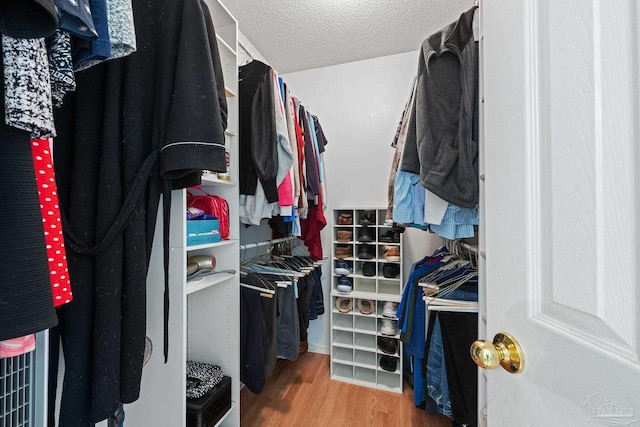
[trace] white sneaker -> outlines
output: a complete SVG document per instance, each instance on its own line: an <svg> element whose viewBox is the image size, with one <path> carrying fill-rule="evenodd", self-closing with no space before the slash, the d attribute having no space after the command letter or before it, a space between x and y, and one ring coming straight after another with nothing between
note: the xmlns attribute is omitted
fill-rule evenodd
<svg viewBox="0 0 640 427"><path fill-rule="evenodd" d="M386 319L382 319L382 323L380 332L382 335L395 336L397 333L396 325L396 321L394 320Z"/></svg>
<svg viewBox="0 0 640 427"><path fill-rule="evenodd" d="M393 318L397 318L396 314L398 306L398 303L388 301L384 303L383 307L382 314L384 317Z"/></svg>

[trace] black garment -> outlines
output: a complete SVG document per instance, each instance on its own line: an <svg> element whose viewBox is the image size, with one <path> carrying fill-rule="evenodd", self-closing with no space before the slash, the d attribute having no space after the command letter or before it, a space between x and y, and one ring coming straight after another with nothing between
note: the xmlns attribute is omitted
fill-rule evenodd
<svg viewBox="0 0 640 427"><path fill-rule="evenodd" d="M250 391L256 394L261 393L266 381L265 378L265 365L263 348L264 348L262 321L263 316L262 311L261 298L258 292L250 289L240 288L240 381L246 385Z"/></svg>
<svg viewBox="0 0 640 427"><path fill-rule="evenodd" d="M265 379L269 378L272 374L275 368L277 360L278 323L278 311L279 313L278 303L279 299L277 294L281 291L276 287L278 293L271 298L263 297L260 298L262 307L263 335L264 347Z"/></svg>
<svg viewBox="0 0 640 427"><path fill-rule="evenodd" d="M164 191L166 204L170 199L170 188L199 184L201 170L226 171L223 131L210 46L199 0L133 0L138 49L135 54L99 64L77 74L77 90L63 105L56 117L59 136L56 140L54 153L62 213L70 226L65 229L70 274L75 300L66 307L61 330L66 364L60 418L61 426L82 427L109 417L120 403L131 403L139 398L146 320L146 279L160 194ZM169 218L165 215L165 229Z"/></svg>
<svg viewBox="0 0 640 427"><path fill-rule="evenodd" d="M305 142L304 151L307 177L306 182L306 192L308 200L314 200L316 196L320 195L320 183L318 165L318 160L315 153L315 146L312 137L312 132L308 114L304 106L300 104L299 109L299 116L300 124L304 132L304 138Z"/></svg>
<svg viewBox="0 0 640 427"><path fill-rule="evenodd" d="M452 409L453 420L457 423L472 427L477 425L477 367L469 356L469 349L472 343L478 338L478 318L476 313L456 313L442 311L438 313L442 334L444 357Z"/></svg>
<svg viewBox="0 0 640 427"><path fill-rule="evenodd" d="M267 201L271 203L278 201L278 195L276 182L278 167L277 140L276 134L274 108L274 82L271 68L262 62L255 60L239 68L239 112L240 116L239 131L240 194L255 196L258 178L262 184Z"/></svg>
<svg viewBox="0 0 640 427"><path fill-rule="evenodd" d="M316 267L310 274L314 284L310 306L310 320L314 320L318 318L318 316L324 314L325 311L324 306L324 297L322 288L321 277L322 274L321 267Z"/></svg>
<svg viewBox="0 0 640 427"><path fill-rule="evenodd" d="M314 283L313 279L309 276L300 277L297 283L298 289L298 297L297 301L298 309L298 314L300 329L300 341L307 341L310 312L310 306Z"/></svg>
<svg viewBox="0 0 640 427"><path fill-rule="evenodd" d="M0 155L0 257L0 335L0 341L23 336L47 329L57 324L54 308L42 218L33 162L30 133L5 125L4 85L0 85L0 144L2 148ZM0 54L0 81L4 80L2 61Z"/></svg>
<svg viewBox="0 0 640 427"><path fill-rule="evenodd" d="M4 0L0 2L0 32L8 35L14 38L42 38L53 34L58 27L59 23L53 0Z"/></svg>
<svg viewBox="0 0 640 427"><path fill-rule="evenodd" d="M314 115L312 115L314 121L314 125L318 146L319 151L321 154L325 152L325 147L328 143L328 142L322 128L320 123L318 117Z"/></svg>
<svg viewBox="0 0 640 427"><path fill-rule="evenodd" d="M204 0L201 0L200 3L203 10L209 41L213 63L218 101L220 109L221 122L223 130L227 128L228 110L226 94L221 61L220 60L219 50L214 25L209 8Z"/></svg>

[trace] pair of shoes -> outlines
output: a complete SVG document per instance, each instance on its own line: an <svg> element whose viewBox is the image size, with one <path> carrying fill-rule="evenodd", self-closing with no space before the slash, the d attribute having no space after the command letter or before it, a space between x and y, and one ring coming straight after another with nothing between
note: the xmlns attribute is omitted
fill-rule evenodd
<svg viewBox="0 0 640 427"><path fill-rule="evenodd" d="M384 277L387 278L395 278L399 276L400 272L400 265L396 264L385 263L383 266L382 271Z"/></svg>
<svg viewBox="0 0 640 427"><path fill-rule="evenodd" d="M339 260L341 261L336 261L334 271L336 275L341 275L346 276L351 274L352 270L351 263L343 260Z"/></svg>
<svg viewBox="0 0 640 427"><path fill-rule="evenodd" d="M384 247L384 254L383 256L385 260L390 261L399 262L400 260L400 250L399 246L393 246L389 245Z"/></svg>
<svg viewBox="0 0 640 427"><path fill-rule="evenodd" d="M370 260L375 258L375 250L374 246L366 245L360 245L358 251L358 258L366 260Z"/></svg>
<svg viewBox="0 0 640 427"><path fill-rule="evenodd" d="M338 258L348 258L352 256L352 246L348 245L337 245L335 249L335 257Z"/></svg>
<svg viewBox="0 0 640 427"><path fill-rule="evenodd" d="M342 212L338 214L337 223L339 225L352 225L353 221L352 214L347 212Z"/></svg>
<svg viewBox="0 0 640 427"><path fill-rule="evenodd" d="M363 314L367 315L372 314L375 310L375 304L373 300L367 300L359 299L357 302L357 306L361 314Z"/></svg>
<svg viewBox="0 0 640 427"><path fill-rule="evenodd" d="M398 306L398 303L388 301L384 303L382 313L383 316L389 318L397 318L396 314Z"/></svg>
<svg viewBox="0 0 640 427"><path fill-rule="evenodd" d="M374 242L373 231L370 227L366 226L364 226L359 230L359 234L358 241L361 242L366 243Z"/></svg>
<svg viewBox="0 0 640 427"><path fill-rule="evenodd" d="M350 230L345 230L339 229L336 234L338 243L339 242L349 242L352 240L353 232Z"/></svg>
<svg viewBox="0 0 640 427"><path fill-rule="evenodd" d="M377 344L380 351L387 354L397 354L398 346L397 348L398 343L396 339L378 336L377 339Z"/></svg>
<svg viewBox="0 0 640 427"><path fill-rule="evenodd" d="M362 272L363 276L367 277L371 277L376 275L376 263L374 262L364 262L362 265Z"/></svg>
<svg viewBox="0 0 640 427"><path fill-rule="evenodd" d="M396 320L386 319L382 319L381 324L381 328L380 333L383 335L391 336L395 336L397 333L396 324Z"/></svg>
<svg viewBox="0 0 640 427"><path fill-rule="evenodd" d="M397 368L397 361L398 359L392 356L383 355L380 359L380 368L386 371L391 372L395 372Z"/></svg>
<svg viewBox="0 0 640 427"><path fill-rule="evenodd" d="M340 276L340 277L336 286L336 291L341 292L348 293L352 291L353 287L352 283L351 278L350 278L346 276Z"/></svg>
<svg viewBox="0 0 640 427"><path fill-rule="evenodd" d="M392 231L394 230L388 230L388 231L380 235L379 241L381 242L388 243L400 243L400 234L397 232Z"/></svg>
<svg viewBox="0 0 640 427"><path fill-rule="evenodd" d="M335 302L336 307L340 313L350 313L353 307L353 301L351 298L343 297L339 297L337 298L336 299L336 304Z"/></svg>
<svg viewBox="0 0 640 427"><path fill-rule="evenodd" d="M376 215L374 210L365 210L360 213L360 222L359 220L360 225L374 225L376 221L375 219Z"/></svg>

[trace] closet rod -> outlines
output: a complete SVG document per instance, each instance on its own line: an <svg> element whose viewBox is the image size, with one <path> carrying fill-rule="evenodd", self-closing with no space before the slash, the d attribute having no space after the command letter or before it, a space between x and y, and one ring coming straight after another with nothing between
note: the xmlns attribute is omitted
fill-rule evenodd
<svg viewBox="0 0 640 427"><path fill-rule="evenodd" d="M289 241L298 238L295 236L288 236L286 237L273 239L257 242L242 244L239 247L240 250L243 250L251 248L257 248L263 246L272 245L283 242Z"/></svg>
<svg viewBox="0 0 640 427"><path fill-rule="evenodd" d="M250 51L242 42L238 40L238 45L252 60L256 58L255 57Z"/></svg>

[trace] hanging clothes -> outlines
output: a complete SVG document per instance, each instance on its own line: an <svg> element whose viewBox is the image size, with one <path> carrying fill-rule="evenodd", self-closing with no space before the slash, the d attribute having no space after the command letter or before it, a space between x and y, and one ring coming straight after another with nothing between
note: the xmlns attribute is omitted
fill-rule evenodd
<svg viewBox="0 0 640 427"><path fill-rule="evenodd" d="M2 148L0 159L0 225L0 257L3 261L0 265L0 296L0 341L24 336L49 329L58 323L54 309L48 259L33 160L30 141L30 133L7 125L4 120L0 120L0 141ZM4 117L4 92L0 96L0 117ZM0 67L0 77L4 80L4 67Z"/></svg>
<svg viewBox="0 0 640 427"><path fill-rule="evenodd" d="M168 209L172 189L200 184L201 170L226 171L224 136L216 83L222 76L216 75L213 56L201 4L198 0L134 0L133 5L138 51L127 57L101 63L77 74L77 89L55 115L60 134L54 142L54 165L58 182L70 271L74 292L74 302L61 309L61 329L65 360L65 372L60 417L61 425L87 426L111 416L120 403L130 403L138 399L144 350L146 311L146 282L160 194L164 192L165 267L168 263L167 235L170 224ZM169 301L165 282L165 358L168 350L167 320Z"/></svg>
<svg viewBox="0 0 640 427"><path fill-rule="evenodd" d="M67 261L57 190L52 162L50 143L48 139L31 140L33 158L44 229L45 240L50 272L54 306L60 306L69 303L73 299Z"/></svg>
<svg viewBox="0 0 640 427"><path fill-rule="evenodd" d="M420 181L425 188L447 201L460 207L475 208L478 203L478 141L473 129L474 116L477 112L475 95L478 90L478 46L473 37L472 28L475 7L465 13L455 22L426 39L422 45L419 62L415 101L415 105L410 118L410 130L415 127L415 133L410 131L407 136L400 170L420 174Z"/></svg>
<svg viewBox="0 0 640 427"><path fill-rule="evenodd" d="M53 34L58 27L59 23L55 5L53 0L22 0L20 1L3 2L0 5L0 33L7 35L14 38L29 39L43 38Z"/></svg>

